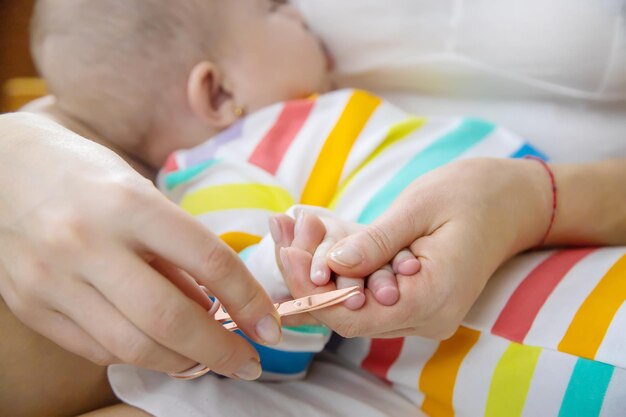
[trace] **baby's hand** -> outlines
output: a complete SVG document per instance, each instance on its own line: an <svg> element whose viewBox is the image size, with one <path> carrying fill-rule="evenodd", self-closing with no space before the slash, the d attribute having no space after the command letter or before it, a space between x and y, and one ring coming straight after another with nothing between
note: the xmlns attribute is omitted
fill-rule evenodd
<svg viewBox="0 0 626 417"><path fill-rule="evenodd" d="M346 288L352 286L359 286L363 289L366 283L367 288L374 294L374 298L383 305L392 305L397 302L399 295L396 275L414 275L420 270L420 263L410 251L406 249L399 252L390 263L378 270L368 277L355 277L335 276L328 266L326 259L328 250L339 240L362 229L364 226L338 218L334 213L320 208L312 207L305 210L300 209L296 210L296 221L285 215L277 216L271 220L272 235L278 246L286 247L291 246L307 251L313 256L310 271L310 278L313 283L320 286L326 285L334 278L337 288ZM351 309L359 309L366 300L363 294L349 298L344 305Z"/></svg>

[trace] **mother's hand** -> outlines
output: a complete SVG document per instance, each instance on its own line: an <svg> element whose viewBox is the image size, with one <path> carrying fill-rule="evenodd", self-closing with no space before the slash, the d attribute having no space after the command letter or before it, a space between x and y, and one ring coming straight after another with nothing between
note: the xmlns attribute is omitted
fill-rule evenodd
<svg viewBox="0 0 626 417"><path fill-rule="evenodd" d="M260 373L258 354L244 339L225 330L205 312L211 304L193 280L200 282L220 299L243 331L257 342L277 343L281 335L275 310L269 298L247 271L234 252L192 218L162 196L156 188L111 151L37 116L26 114L11 114L0 117L0 287L0 294L14 314L24 323L68 350L100 364L129 363L161 371L179 372L199 362L222 374L254 380Z"/></svg>
<svg viewBox="0 0 626 417"><path fill-rule="evenodd" d="M339 307L314 311L314 316L345 337L363 336L390 337L417 335L433 338L446 338L453 334L497 267L512 255L539 243L549 224L552 207L551 184L542 166L535 161L522 160L475 159L459 161L436 170L414 181L382 216L364 231L345 238L331 249L328 261L332 270L341 275L366 277L407 246L421 261L421 272L412 276L398 276L400 299L394 306L383 306L373 301L371 292L366 291L367 299L364 308L355 312ZM317 288L308 278L312 252L303 245L281 249L287 284L295 297L334 289L332 284ZM299 229L306 234L306 226Z"/></svg>

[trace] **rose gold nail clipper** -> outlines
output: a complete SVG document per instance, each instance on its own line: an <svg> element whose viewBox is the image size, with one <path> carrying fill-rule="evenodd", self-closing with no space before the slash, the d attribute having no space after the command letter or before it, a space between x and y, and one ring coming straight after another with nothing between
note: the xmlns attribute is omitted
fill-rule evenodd
<svg viewBox="0 0 626 417"><path fill-rule="evenodd" d="M360 287L354 286L348 288L336 290L324 293L311 295L280 303L274 305L280 317L288 316L312 311L324 308L338 304L361 292ZM221 308L221 304L216 300L209 312L217 321L221 322L224 328L231 331L237 330L238 326L231 318L228 313ZM202 364L198 364L180 373L169 373L169 376L180 379L194 379L207 373L211 370Z"/></svg>

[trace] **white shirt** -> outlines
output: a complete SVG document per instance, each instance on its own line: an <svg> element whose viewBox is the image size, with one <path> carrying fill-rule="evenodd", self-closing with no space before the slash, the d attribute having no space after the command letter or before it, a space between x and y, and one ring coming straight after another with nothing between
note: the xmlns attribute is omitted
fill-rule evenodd
<svg viewBox="0 0 626 417"><path fill-rule="evenodd" d="M578 161L626 154L626 0L387 0L383 2L376 0L295 0L310 25L328 45L337 60L337 79L342 84L373 90L412 112L425 114L478 116L490 119L519 133L556 160Z"/></svg>

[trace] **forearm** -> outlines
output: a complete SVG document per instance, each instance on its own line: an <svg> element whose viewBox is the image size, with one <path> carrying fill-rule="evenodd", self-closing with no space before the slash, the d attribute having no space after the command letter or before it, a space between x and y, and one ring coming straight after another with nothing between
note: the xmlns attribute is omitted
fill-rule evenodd
<svg viewBox="0 0 626 417"><path fill-rule="evenodd" d="M617 159L585 164L555 164L551 166L555 176L557 191L557 208L554 225L546 243L550 245L573 245L592 244L611 245L626 244L626 158Z"/></svg>

